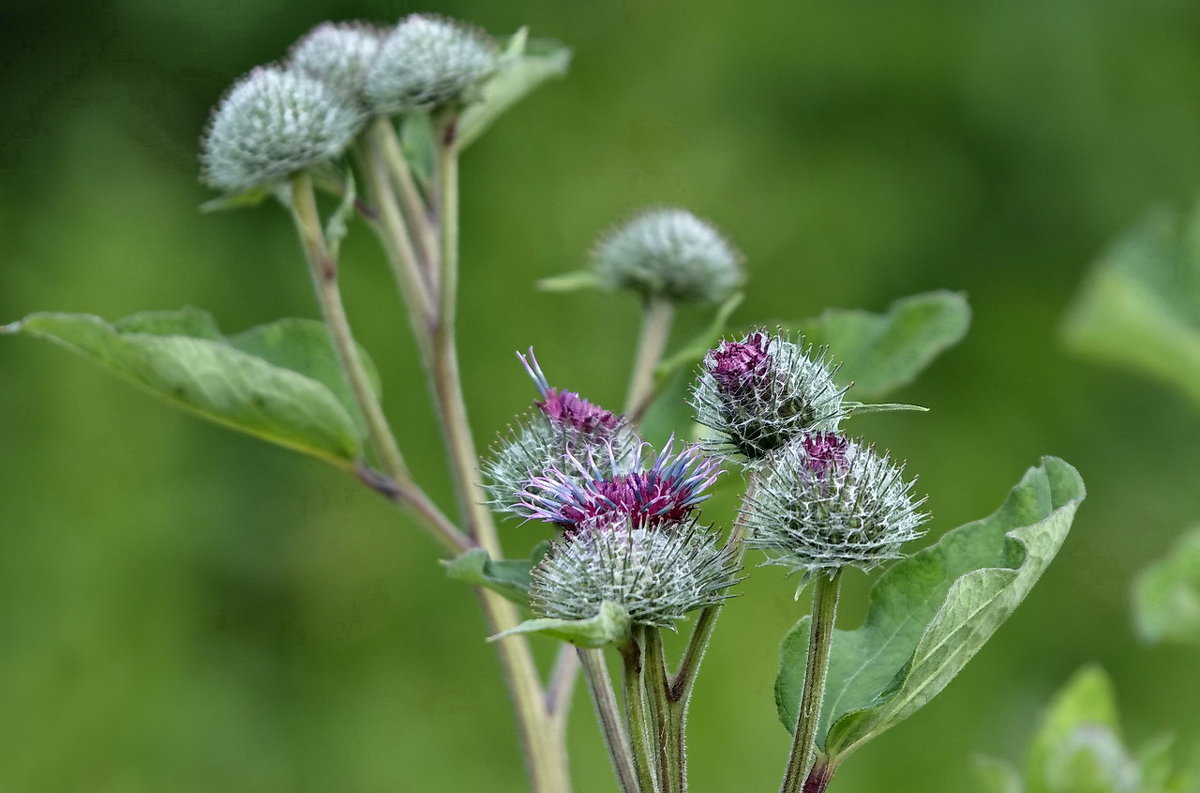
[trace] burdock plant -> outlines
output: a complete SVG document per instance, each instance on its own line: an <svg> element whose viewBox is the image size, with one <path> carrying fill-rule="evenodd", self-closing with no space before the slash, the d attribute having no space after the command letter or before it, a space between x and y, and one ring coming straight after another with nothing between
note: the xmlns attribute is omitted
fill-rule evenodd
<svg viewBox="0 0 1200 793"><path fill-rule="evenodd" d="M521 357L537 396L481 459L474 446L459 369L456 315L459 280L458 166L460 153L526 93L567 68L566 48L519 33L501 40L455 20L412 14L389 30L364 23L322 23L302 37L282 62L257 68L235 83L215 109L201 148L201 178L221 194L209 208L232 208L276 198L293 220L322 320L284 320L228 337L198 309L144 312L112 323L90 315L35 313L3 330L52 340L81 353L175 404L229 427L320 458L411 514L443 555L449 576L476 587L514 709L532 790L561 793L570 789L564 734L572 684L583 668L622 793L680 793L687 789L686 718L700 664L722 609L762 608L735 600L747 549L756 550L813 589L813 610L784 639L776 691L781 722L795 734L782 790L823 791L846 756L939 693L1019 603L1061 545L1084 490L1076 472L1052 457L1031 468L999 511L906 556L927 518L907 476L891 455L845 433L858 413L902 407L858 402L904 384L965 331L968 311L961 296L938 292L900 300L883 315L834 311L791 328L726 330L745 278L743 256L714 224L676 207L644 210L600 237L585 271L549 280L544 287L630 290L642 300L643 319L624 406L617 412L550 382L531 351ZM340 289L340 242L354 221L371 229L384 249L439 415L455 500L440 505L425 490L438 471L412 468L380 403L378 376L353 328ZM876 574L864 623L852 632L835 629L838 588L848 566ZM549 536L528 559L506 559L493 511L508 523L504 533ZM745 483L737 519L701 511L715 486L731 491ZM702 334L672 345L673 320L682 312L713 314ZM552 672L538 670L532 642L560 642ZM664 630L685 633L681 656L669 660L662 641ZM606 656L619 655L622 697L618 698Z"/></svg>

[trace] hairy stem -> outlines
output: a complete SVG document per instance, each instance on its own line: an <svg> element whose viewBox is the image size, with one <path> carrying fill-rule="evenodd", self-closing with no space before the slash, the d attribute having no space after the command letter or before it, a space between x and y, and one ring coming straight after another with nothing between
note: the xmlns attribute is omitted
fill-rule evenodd
<svg viewBox="0 0 1200 793"><path fill-rule="evenodd" d="M635 626L632 638L621 650L624 662L624 672L623 677L626 715L637 776L642 793L661 793L654 767L655 763L653 734L646 699L642 645L644 641L644 629Z"/></svg>
<svg viewBox="0 0 1200 793"><path fill-rule="evenodd" d="M427 207L418 189L396 133L394 122L390 118L380 117L374 122L376 139L381 150L389 173L402 201L405 214L414 238L414 248L421 266L421 270L431 294L438 294L437 236L428 214Z"/></svg>
<svg viewBox="0 0 1200 793"><path fill-rule="evenodd" d="M645 685L652 718L653 736L657 749L659 783L664 793L682 793L686 788L685 772L686 762L683 755L682 726L678 721L682 716L682 710L671 700L664 652L660 630L656 628L647 628L646 633L646 646L644 666Z"/></svg>
<svg viewBox="0 0 1200 793"><path fill-rule="evenodd" d="M454 120L447 123L439 150L439 177L441 201L440 292L431 360L431 373L460 510L470 536L495 559L503 557L495 526L484 502L476 456L460 380L455 332L458 250L457 148L454 137ZM545 706L545 696L528 642L524 636L510 636L495 642L514 703L533 787L537 793L561 793L570 789L564 741ZM519 624L520 618L514 605L494 591L480 589L479 598L493 633L505 631Z"/></svg>
<svg viewBox="0 0 1200 793"><path fill-rule="evenodd" d="M624 409L625 414L635 421L645 412L653 396L655 371L667 344L674 314L674 305L670 300L660 297L648 297L644 307L642 325L634 364Z"/></svg>
<svg viewBox="0 0 1200 793"><path fill-rule="evenodd" d="M793 743L781 789L781 793L801 793L808 769L809 759L812 755L824 692L834 628L842 571L838 569L830 576L818 572L815 578L807 664L803 688L793 735Z"/></svg>
<svg viewBox="0 0 1200 793"><path fill-rule="evenodd" d="M589 686L605 741L622 793L640 793L640 787L629 738L623 723L612 682L602 650L577 648L577 654Z"/></svg>

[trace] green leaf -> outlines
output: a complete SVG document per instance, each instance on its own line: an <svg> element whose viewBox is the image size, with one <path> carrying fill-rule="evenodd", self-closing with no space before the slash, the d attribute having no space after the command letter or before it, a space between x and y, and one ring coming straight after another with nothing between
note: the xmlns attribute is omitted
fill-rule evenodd
<svg viewBox="0 0 1200 793"><path fill-rule="evenodd" d="M258 187L242 193L226 194L200 204L200 211L207 213L256 207L273 194L271 189L263 187Z"/></svg>
<svg viewBox="0 0 1200 793"><path fill-rule="evenodd" d="M469 106L462 114L458 129L459 148L464 148L476 139L507 110L544 82L565 75L570 62L572 51L557 41L541 39L528 39L526 30L522 29L510 39L497 70L483 85L481 100Z"/></svg>
<svg viewBox="0 0 1200 793"><path fill-rule="evenodd" d="M1046 457L1039 467L1031 468L995 514L949 532L935 544L896 563L882 575L871 590L865 623L854 631L835 631L817 741L835 762L910 715L941 691L1020 603L1052 559L1065 538L1076 509L1084 495L1083 482L1074 468L1058 458ZM784 639L775 694L782 722L792 728L803 682L809 629L807 616Z"/></svg>
<svg viewBox="0 0 1200 793"><path fill-rule="evenodd" d="M843 385L854 384L853 396L875 398L909 383L943 351L962 339L970 323L970 307L962 294L937 290L896 300L882 315L856 310L829 309L816 318L787 325L802 332L808 341L818 346L828 346L834 359L842 363L835 377Z"/></svg>
<svg viewBox="0 0 1200 793"><path fill-rule="evenodd" d="M1139 637L1151 642L1171 641L1185 643L1200 643L1200 525L1184 535L1168 554L1142 571L1133 583L1134 624Z"/></svg>
<svg viewBox="0 0 1200 793"><path fill-rule="evenodd" d="M1073 735L1082 728L1104 728L1116 737L1119 729L1119 721L1113 687L1106 673L1098 666L1087 666L1075 673L1054 698L1030 747L1026 765L1026 781L1029 793L1049 793L1050 765L1071 762L1063 759L1064 747L1071 743Z"/></svg>
<svg viewBox="0 0 1200 793"><path fill-rule="evenodd" d="M1016 769L1007 762L986 756L978 756L974 758L973 768L981 793L1024 793L1020 775Z"/></svg>
<svg viewBox="0 0 1200 793"><path fill-rule="evenodd" d="M50 340L100 364L171 403L189 409L213 421L341 465L360 457L362 435L355 424L353 402L334 362L332 346L324 326L311 320L287 320L253 329L228 339L221 336L210 315L197 309L187 308L177 312L143 312L110 324L95 316L57 313L36 313L4 329Z"/></svg>
<svg viewBox="0 0 1200 793"><path fill-rule="evenodd" d="M424 186L428 186L435 177L438 153L434 127L428 112L406 114L401 122L399 136L403 152L417 181Z"/></svg>
<svg viewBox="0 0 1200 793"><path fill-rule="evenodd" d="M538 280L536 285L539 290L554 293L564 293L599 288L600 284L596 274L591 270L583 269L552 276Z"/></svg>
<svg viewBox="0 0 1200 793"><path fill-rule="evenodd" d="M531 580L530 570L543 558L550 548L550 542L541 542L533 549L529 558L524 560L492 560L487 551L481 548L473 548L453 559L443 562L448 576L453 579L464 581L475 586L481 586L494 590L515 603L527 607L529 603L528 592Z"/></svg>
<svg viewBox="0 0 1200 793"><path fill-rule="evenodd" d="M1096 262L1065 321L1063 332L1067 345L1082 354L1143 372L1182 389L1200 403L1200 205L1186 220L1170 209L1158 208L1121 236Z"/></svg>
<svg viewBox="0 0 1200 793"><path fill-rule="evenodd" d="M488 641L494 641L511 635L531 633L542 633L578 646L588 648L599 648L623 641L629 637L631 626L629 614L623 607L613 602L606 601L601 604L600 612L594 617L586 620L538 619L528 620L513 628L491 637Z"/></svg>

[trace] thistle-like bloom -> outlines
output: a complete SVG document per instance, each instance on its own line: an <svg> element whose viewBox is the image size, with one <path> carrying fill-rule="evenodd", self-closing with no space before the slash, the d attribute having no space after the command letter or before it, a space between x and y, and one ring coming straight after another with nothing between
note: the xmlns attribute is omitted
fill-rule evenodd
<svg viewBox="0 0 1200 793"><path fill-rule="evenodd" d="M524 515L523 495L533 479L554 470L572 470L572 460L588 460L602 478L611 478L634 470L639 463L641 442L624 417L593 404L574 392L551 388L531 349L528 357L517 354L534 381L541 399L534 402L535 412L520 421L496 444L482 466L489 503L495 510L515 515ZM578 481L581 486L589 478L581 475Z"/></svg>
<svg viewBox="0 0 1200 793"><path fill-rule="evenodd" d="M918 511L925 499L913 500L913 482L903 480L903 467L895 465L889 457L835 433L815 433L788 445L769 459L755 492L747 498L742 520L748 534L748 546L768 551L771 563L808 573L831 572L849 565L868 571L884 561L900 557L900 545L921 535L919 528L928 516Z"/></svg>
<svg viewBox="0 0 1200 793"><path fill-rule="evenodd" d="M592 458L586 464L573 457L567 469L556 468L533 478L522 494L521 511L525 517L555 524L567 532L575 530L582 524L627 520L633 528L659 528L681 524L691 519L698 505L709 497L707 490L721 473L717 459L703 455L699 447L691 446L673 455L669 444L644 470L608 475L615 466L608 460L601 466Z"/></svg>
<svg viewBox="0 0 1200 793"><path fill-rule="evenodd" d="M361 111L342 100L322 82L305 75L272 67L257 68L237 82L216 108L202 146L203 179L212 187L231 193L241 192L280 181L294 173L339 156L353 139L364 119Z"/></svg>
<svg viewBox="0 0 1200 793"><path fill-rule="evenodd" d="M726 591L739 580L737 550L719 545L715 534L697 526L694 521L668 528L635 527L629 519L612 522L601 520L584 523L552 544L546 556L531 570L530 606L536 616L572 620L590 619L600 613L601 604L607 600L624 607L634 624L669 628L688 612L719 603L731 596Z"/></svg>
<svg viewBox="0 0 1200 793"><path fill-rule="evenodd" d="M388 34L367 74L365 90L367 98L374 111L382 115L438 109L471 102L480 83L498 67L498 52L494 43L486 34L458 22L434 16L413 14L405 18Z"/></svg>
<svg viewBox="0 0 1200 793"><path fill-rule="evenodd" d="M357 105L364 104L363 94L367 72L378 51L384 32L366 23L326 23L316 26L293 46L289 60L292 69L312 78L322 81L347 102Z"/></svg>
<svg viewBox="0 0 1200 793"><path fill-rule="evenodd" d="M663 208L644 211L606 234L599 241L593 254L594 271L602 286L609 289L632 289L648 296L659 296L679 301L723 302L743 281L742 256L715 227L683 209Z"/></svg>
<svg viewBox="0 0 1200 793"><path fill-rule="evenodd" d="M723 341L706 355L700 377L693 389L692 401L698 422L715 431L714 446L721 451L738 453L751 460L759 460L808 432L836 430L846 412L842 402L844 390L835 385L832 374L837 369L828 365L824 351L798 345L786 337L755 331L739 341Z"/></svg>

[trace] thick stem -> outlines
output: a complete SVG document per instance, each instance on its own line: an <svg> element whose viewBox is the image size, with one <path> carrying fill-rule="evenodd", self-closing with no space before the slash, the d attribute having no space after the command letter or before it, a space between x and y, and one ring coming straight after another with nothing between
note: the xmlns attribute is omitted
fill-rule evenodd
<svg viewBox="0 0 1200 793"><path fill-rule="evenodd" d="M469 535L495 559L503 557L495 526L485 502L478 474L477 459L463 396L459 372L455 334L455 312L458 257L457 155L453 120L447 126L439 157L439 176L441 197L441 291L432 348L431 372L458 501ZM523 636L510 636L495 643L514 703L534 789L537 793L559 793L570 790L564 741L545 706L545 696L528 642ZM479 590L480 600L493 633L506 631L520 622L516 606L492 590Z"/></svg>
<svg viewBox="0 0 1200 793"><path fill-rule="evenodd" d="M658 628L647 628L646 633L646 649L644 667L645 686L651 713L652 734L657 750L659 783L664 793L680 793L686 789L682 734L682 708L671 700L661 633Z"/></svg>
<svg viewBox="0 0 1200 793"><path fill-rule="evenodd" d="M429 342L435 310L435 296L422 272L422 268L388 177L388 168L383 143L379 140L380 134L376 127L372 127L356 147L360 168L368 184L369 192L378 216L378 222L372 224L378 233L394 277L405 299L417 341L425 355L429 355Z"/></svg>
<svg viewBox="0 0 1200 793"><path fill-rule="evenodd" d="M804 784L803 793L824 793L834 774L836 767L827 757L819 753Z"/></svg>
<svg viewBox="0 0 1200 793"><path fill-rule="evenodd" d="M624 409L626 415L635 421L645 412L653 396L655 371L667 344L674 314L674 303L665 298L653 296L646 299L638 346Z"/></svg>
<svg viewBox="0 0 1200 793"><path fill-rule="evenodd" d="M640 788L629 738L622 721L615 693L602 650L578 648L577 653L590 689L604 738L622 793L639 793Z"/></svg>
<svg viewBox="0 0 1200 793"><path fill-rule="evenodd" d="M373 133L382 152L389 173L399 193L410 228L413 233L415 251L422 266L421 270L431 294L438 294L438 265L436 259L438 249L437 236L431 223L425 202L418 189L396 133L394 122L388 117L379 117L374 123Z"/></svg>
<svg viewBox="0 0 1200 793"><path fill-rule="evenodd" d="M644 630L635 626L632 638L621 650L624 662L624 672L623 676L626 716L637 777L642 793L661 793L654 767L654 744L645 691L642 643L644 639Z"/></svg>
<svg viewBox="0 0 1200 793"><path fill-rule="evenodd" d="M806 672L793 735L793 743L780 793L801 793L814 745L824 691L833 636L840 585L841 569L828 576L818 572L815 580Z"/></svg>
<svg viewBox="0 0 1200 793"><path fill-rule="evenodd" d="M371 441L387 474L399 484L409 485L412 481L402 455L371 385L352 334L337 284L338 268L328 249L316 205L312 179L308 172L300 172L292 178L292 214L305 252L317 299L329 330L338 359L350 385L356 402L364 416Z"/></svg>

